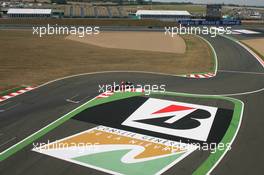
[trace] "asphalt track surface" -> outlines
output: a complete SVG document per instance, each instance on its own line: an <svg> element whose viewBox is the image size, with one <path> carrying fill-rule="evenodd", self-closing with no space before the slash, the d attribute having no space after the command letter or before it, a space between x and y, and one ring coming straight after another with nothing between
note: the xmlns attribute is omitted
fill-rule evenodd
<svg viewBox="0 0 264 175"><path fill-rule="evenodd" d="M213 46L218 57L218 67L219 71L216 77L209 79L191 79L174 76L153 74L149 73L115 72L96 73L77 76L72 77L53 82L27 93L16 97L0 104L2 109L9 109L0 113L0 151L4 150L33 133L94 97L98 94L98 84L103 84L117 82L124 80L142 84L166 84L166 91L181 92L195 94L226 95L243 101L245 105L244 110L242 124L230 151L225 156L212 173L215 174L261 174L264 170L263 166L264 158L262 147L264 143L263 135L264 131L264 119L262 118L264 102L264 69L258 61L247 51L236 43L224 37L217 36L216 38L205 37ZM0 163L0 174L101 174L105 173L52 158L47 156L32 152L32 144L23 149ZM65 123L56 129L47 134L41 139L59 139L70 134L90 128L96 125L78 121L72 120ZM178 169L181 174L188 174L192 171L194 166L187 162L191 167L189 171L188 168L171 167L173 168L164 174L176 174ZM81 102L77 104L68 102L65 100L72 98ZM215 104L226 106L216 100ZM199 99L195 101L199 104ZM201 155L193 155L198 157Z"/></svg>

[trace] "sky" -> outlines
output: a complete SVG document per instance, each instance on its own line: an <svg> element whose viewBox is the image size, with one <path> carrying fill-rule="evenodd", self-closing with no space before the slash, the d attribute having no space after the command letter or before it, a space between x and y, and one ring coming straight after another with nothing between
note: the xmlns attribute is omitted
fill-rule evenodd
<svg viewBox="0 0 264 175"><path fill-rule="evenodd" d="M153 0L153 1L170 2L185 2L202 3L229 3L243 5L247 5L260 6L264 6L264 0Z"/></svg>

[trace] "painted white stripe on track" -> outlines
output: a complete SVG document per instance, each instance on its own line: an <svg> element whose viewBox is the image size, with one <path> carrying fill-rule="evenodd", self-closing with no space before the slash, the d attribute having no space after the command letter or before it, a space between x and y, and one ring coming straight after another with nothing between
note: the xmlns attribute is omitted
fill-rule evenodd
<svg viewBox="0 0 264 175"><path fill-rule="evenodd" d="M12 98L12 96L6 95L1 98L7 99Z"/></svg>
<svg viewBox="0 0 264 175"><path fill-rule="evenodd" d="M237 29L232 31L244 34L260 34L260 32L252 31L254 30L241 29Z"/></svg>
<svg viewBox="0 0 264 175"><path fill-rule="evenodd" d="M24 93L28 91L26 90L20 90L16 92L20 93Z"/></svg>
<svg viewBox="0 0 264 175"><path fill-rule="evenodd" d="M14 92L15 93L8 94L12 96L16 96L22 93L18 93Z"/></svg>
<svg viewBox="0 0 264 175"><path fill-rule="evenodd" d="M264 72L253 72L239 71L225 70L219 70L219 72L224 72L231 73L235 73L248 74L262 75L264 75Z"/></svg>

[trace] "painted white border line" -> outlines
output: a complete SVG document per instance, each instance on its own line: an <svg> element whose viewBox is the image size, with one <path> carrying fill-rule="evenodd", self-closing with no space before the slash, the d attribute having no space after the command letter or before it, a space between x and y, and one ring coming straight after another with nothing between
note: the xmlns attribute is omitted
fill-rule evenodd
<svg viewBox="0 0 264 175"><path fill-rule="evenodd" d="M236 30L231 30L240 34L260 34L260 32L252 31L254 30L240 29L234 29Z"/></svg>
<svg viewBox="0 0 264 175"><path fill-rule="evenodd" d="M239 71L225 70L217 70L220 72L232 73L245 74L249 74L260 75L264 75L264 71L263 73L259 72L254 72L240 71Z"/></svg>
<svg viewBox="0 0 264 175"><path fill-rule="evenodd" d="M198 35L197 36L206 42L210 47L213 52L213 56L215 60L214 61L214 65L215 63L214 67L215 71L214 69L214 76L216 76L218 71L218 58L216 52L214 48L210 42L204 38Z"/></svg>
<svg viewBox="0 0 264 175"><path fill-rule="evenodd" d="M35 87L34 90L45 86L55 82L57 81L64 80L70 78L79 77L77 76L94 75L98 74L115 73L135 73L146 74L161 75L170 76L174 77L185 78L177 75L162 73L149 72L145 71L129 71L125 70L121 71L121 70L119 71L106 71L94 72L84 73L67 76L52 80L40 85ZM202 95L219 96L235 96L251 94L260 92L264 90L264 88L260 88L262 89L253 90L251 91L241 92L226 94L200 94ZM184 93L188 94L190 92L178 92L180 93Z"/></svg>
<svg viewBox="0 0 264 175"><path fill-rule="evenodd" d="M236 39L226 35L219 35L230 40L238 44L245 49L252 55L256 58L256 59L262 66L264 69L264 61L253 51L244 44L242 43L238 40L236 40Z"/></svg>
<svg viewBox="0 0 264 175"><path fill-rule="evenodd" d="M208 45L209 45L210 48L213 53L214 61L214 72L212 73L213 72L203 73L193 73L184 75L180 75L185 77L188 78L194 78L198 79L205 78L212 78L216 76L218 71L218 58L215 50L211 43L203 37L202 37L198 35L194 35L196 36L202 40Z"/></svg>
<svg viewBox="0 0 264 175"><path fill-rule="evenodd" d="M49 81L49 82L43 84L36 87L35 89L42 87L57 81L63 80L68 78L72 78L80 76L91 75L99 74L112 73L135 73L148 74L159 75L163 75L175 77L183 78L185 77L179 77L178 75L158 73L153 72L139 71L103 71L99 72L94 72L78 74L64 77ZM202 95L219 96L233 96L246 95L256 93L263 91L264 91L264 88L260 88L262 89L258 89L250 91L241 92L225 94L200 94ZM188 94L188 93L192 94L189 92L178 92L180 93L184 93Z"/></svg>
<svg viewBox="0 0 264 175"><path fill-rule="evenodd" d="M250 53L252 54L250 55L253 55L258 61L262 66L264 69L264 61L261 59L263 58L261 58L253 51L244 44L239 41L236 42Z"/></svg>

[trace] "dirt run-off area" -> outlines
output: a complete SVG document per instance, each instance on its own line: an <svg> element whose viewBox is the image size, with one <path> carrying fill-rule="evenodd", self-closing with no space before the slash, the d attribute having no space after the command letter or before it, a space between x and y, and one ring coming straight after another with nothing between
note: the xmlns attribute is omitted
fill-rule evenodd
<svg viewBox="0 0 264 175"><path fill-rule="evenodd" d="M160 32L101 32L100 34L94 35L86 35L85 37L81 37L74 35L70 35L66 37L66 38L71 40L93 45L107 48L124 49L159 52L176 53L185 53L186 49L186 44L182 37L177 35L173 37L169 36L170 35L165 35Z"/></svg>
<svg viewBox="0 0 264 175"><path fill-rule="evenodd" d="M205 72L213 70L213 63L212 54L209 46L201 39L192 35L174 39L178 42L174 46L180 48L170 48L173 40L169 37L164 37L164 41L160 42L160 47L156 51L157 45L150 48L152 41L157 41L165 33L158 33L150 40L146 37L138 37L138 43L145 43L140 45L145 47L140 50L134 47L128 48L129 44L122 48L117 48L121 45L115 42L115 38L111 39L114 44L115 48L108 48L103 45L83 43L78 41L74 41L66 38L68 36L47 36L40 38L36 35L32 35L32 31L12 30L0 30L0 87L2 90L10 87L22 85L38 85L57 78L82 73L102 71L129 70L130 71L144 71L165 73L174 74L183 74L195 72ZM132 38L136 35L144 35L135 32L131 32L126 34ZM185 53L178 53L181 49L186 47ZM168 52L167 48L176 50ZM115 33L118 39L118 32ZM121 33L120 36L125 34Z"/></svg>
<svg viewBox="0 0 264 175"><path fill-rule="evenodd" d="M264 61L264 38L256 38L258 39L253 39L243 40L242 42L249 46L251 48L261 56Z"/></svg>

